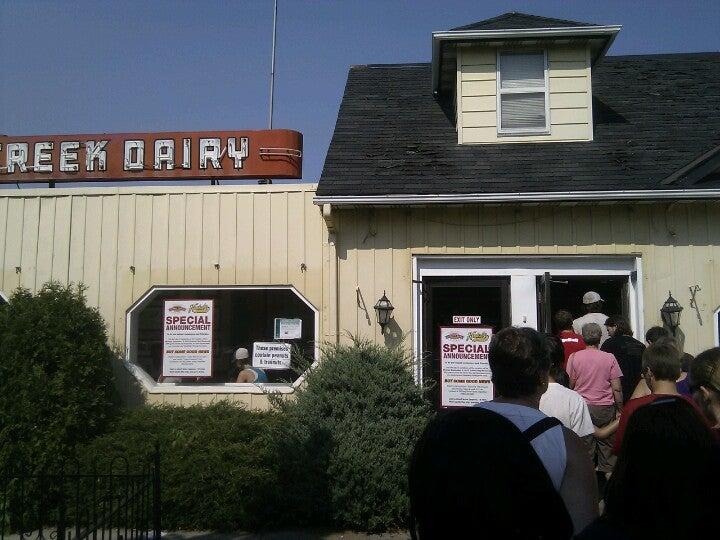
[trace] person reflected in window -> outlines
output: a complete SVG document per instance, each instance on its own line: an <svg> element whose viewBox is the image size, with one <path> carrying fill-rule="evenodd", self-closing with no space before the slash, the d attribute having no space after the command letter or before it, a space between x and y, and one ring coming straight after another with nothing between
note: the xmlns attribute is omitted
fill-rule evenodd
<svg viewBox="0 0 720 540"><path fill-rule="evenodd" d="M252 366L249 360L249 354L247 348L238 348L235 352L235 362L239 372L234 382L239 383L268 383L268 378L264 370Z"/></svg>
<svg viewBox="0 0 720 540"><path fill-rule="evenodd" d="M720 497L720 450L714 437L707 425L687 401L678 396L665 396L638 408L628 422L623 444L614 472L609 481L603 515L578 536L577 540L656 540L660 539L691 540L718 538L717 507Z"/></svg>
<svg viewBox="0 0 720 540"><path fill-rule="evenodd" d="M601 350L613 354L617 360L623 375L621 382L624 404L628 401L641 378L642 364L642 355L646 346L632 336L632 330L627 320L621 317L609 317L605 324L610 337L601 345Z"/></svg>

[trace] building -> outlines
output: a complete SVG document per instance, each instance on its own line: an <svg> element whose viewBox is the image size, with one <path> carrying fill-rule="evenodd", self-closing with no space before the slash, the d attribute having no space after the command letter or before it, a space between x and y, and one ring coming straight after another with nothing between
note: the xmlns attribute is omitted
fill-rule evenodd
<svg viewBox="0 0 720 540"><path fill-rule="evenodd" d="M217 326L228 337L216 351L225 366L238 342L271 341L274 318L302 320L301 344L309 358L317 359L317 343L363 336L388 345L404 344L414 351L416 380L438 377L439 326L451 324L455 315L477 316L494 330L512 324L549 329L552 311L565 307L579 315L583 292L595 290L605 299L606 313L626 315L640 340L648 327L661 323L661 309L671 292L684 309L676 334L687 352L696 353L719 342L720 280L720 53L620 56L606 54L620 28L512 13L433 35L432 63L352 66L319 185L181 188L91 188L5 191L0 195L1 289L8 294L17 284L33 288L50 278L87 282L90 302L101 307L114 341L125 347L129 398L185 404L229 397L258 408L267 405L266 389L290 393L303 381L300 373L270 386L231 383L217 379L162 381L157 364L162 299L175 298L215 299ZM381 329L372 306L385 294L394 305L393 318Z"/></svg>

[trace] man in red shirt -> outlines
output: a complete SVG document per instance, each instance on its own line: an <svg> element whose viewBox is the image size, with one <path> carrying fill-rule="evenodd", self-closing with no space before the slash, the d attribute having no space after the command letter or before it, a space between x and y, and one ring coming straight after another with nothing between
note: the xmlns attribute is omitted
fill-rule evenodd
<svg viewBox="0 0 720 540"><path fill-rule="evenodd" d="M573 315L568 311L564 310L560 310L554 315L554 320L559 337L563 343L564 357L563 369L566 369L568 358L575 352L586 349L586 345L582 337L573 331Z"/></svg>
<svg viewBox="0 0 720 540"><path fill-rule="evenodd" d="M617 455L620 451L625 430L629 419L635 410L664 396L670 395L683 397L701 414L694 402L685 396L680 396L676 386L676 379L680 376L681 368L681 354L671 340L660 340L644 350L642 357L642 376L651 391L649 395L629 400L623 408L618 429L616 433L612 452Z"/></svg>

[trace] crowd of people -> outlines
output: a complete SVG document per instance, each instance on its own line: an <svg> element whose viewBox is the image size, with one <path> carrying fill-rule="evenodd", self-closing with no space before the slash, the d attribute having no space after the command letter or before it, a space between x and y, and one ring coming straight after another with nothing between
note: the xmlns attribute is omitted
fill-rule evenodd
<svg viewBox="0 0 720 540"><path fill-rule="evenodd" d="M647 346L633 338L629 323L621 318L603 316L601 296L589 291L583 298L588 314L575 320L567 310L555 314L557 335L544 335L530 328L507 328L495 334L488 353L496 397L475 407L439 413L425 430L414 451L410 468L411 536L418 539L461 538L546 539L555 538L653 540L660 538L689 539L717 537L715 510L720 500L720 348L709 349L695 357L683 356L671 334L662 327L650 328L645 337Z"/></svg>

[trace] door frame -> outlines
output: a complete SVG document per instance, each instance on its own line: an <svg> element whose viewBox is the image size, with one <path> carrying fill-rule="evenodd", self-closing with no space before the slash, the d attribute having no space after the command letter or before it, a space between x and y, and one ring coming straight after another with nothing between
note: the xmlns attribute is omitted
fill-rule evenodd
<svg viewBox="0 0 720 540"><path fill-rule="evenodd" d="M432 277L510 277L510 320L512 325L538 328L536 278L549 272L554 276L609 276L627 276L630 308L630 325L636 338L641 339L644 334L642 275L642 260L639 254L621 256L615 255L545 255L523 256L493 255L485 256L463 255L420 255L412 254L413 343L414 373L416 383L423 384L423 321L424 315L423 292L423 279Z"/></svg>

